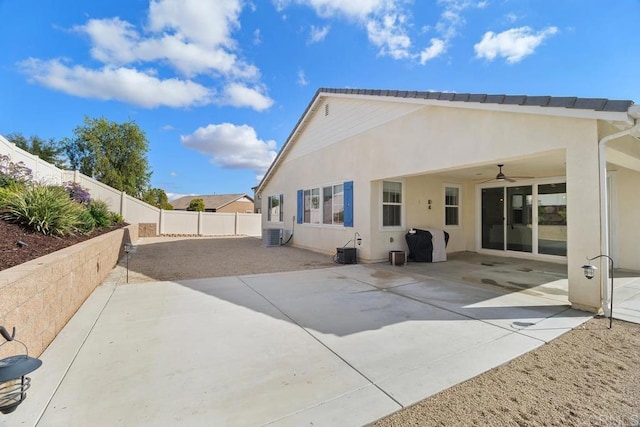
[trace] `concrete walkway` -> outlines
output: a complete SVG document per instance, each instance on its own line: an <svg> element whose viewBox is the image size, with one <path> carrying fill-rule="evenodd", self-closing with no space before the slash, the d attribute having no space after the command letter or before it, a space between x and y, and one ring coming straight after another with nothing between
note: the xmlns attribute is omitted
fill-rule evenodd
<svg viewBox="0 0 640 427"><path fill-rule="evenodd" d="M353 265L316 270L130 285L121 284L123 271L119 266L105 284L99 286L42 356L44 366L33 374L28 400L13 414L0 419L7 426L82 426L325 425L364 425L512 359L535 348L590 319L590 314L569 309L565 298L549 293L525 291L515 292L493 287L474 286L455 280L415 274L406 269L366 265Z"/></svg>

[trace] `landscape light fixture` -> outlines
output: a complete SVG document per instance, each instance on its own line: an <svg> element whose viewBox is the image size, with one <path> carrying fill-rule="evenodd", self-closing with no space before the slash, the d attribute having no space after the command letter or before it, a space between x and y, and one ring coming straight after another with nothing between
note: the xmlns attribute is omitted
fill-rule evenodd
<svg viewBox="0 0 640 427"><path fill-rule="evenodd" d="M30 388L31 379L25 375L37 369L42 365L42 361L36 358L29 357L27 346L19 340L15 340L15 326L11 334L2 326L0 326L0 334L5 340L0 347L10 341L14 341L23 345L25 350L25 354L11 356L0 360L0 413L5 414L11 413L27 398L26 391Z"/></svg>
<svg viewBox="0 0 640 427"><path fill-rule="evenodd" d="M124 251L126 254L126 283L129 283L129 254L131 250L131 244L129 243L125 243L124 246Z"/></svg>
<svg viewBox="0 0 640 427"><path fill-rule="evenodd" d="M595 276L595 272L597 269L597 267L589 263L599 258L607 258L610 264L611 278L610 300L609 301L610 305L609 322L609 329L613 328L612 327L613 311L613 303L614 281L614 262L612 258L607 255L602 254L591 258L587 257L587 263L581 267L583 270L585 277L590 280Z"/></svg>

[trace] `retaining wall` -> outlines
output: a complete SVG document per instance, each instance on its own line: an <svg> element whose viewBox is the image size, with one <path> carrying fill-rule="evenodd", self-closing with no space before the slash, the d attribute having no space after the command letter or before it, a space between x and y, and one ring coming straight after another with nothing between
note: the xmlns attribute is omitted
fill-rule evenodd
<svg viewBox="0 0 640 427"><path fill-rule="evenodd" d="M13 326L17 327L16 338L26 344L29 350L29 355L37 357L43 352L96 287L103 281L116 265L122 253L124 242L132 243L138 239L138 224L134 224L119 229L5 270L0 271L0 325L5 326L10 333ZM0 348L0 358L23 352L23 348L15 347L16 343L8 343Z"/></svg>

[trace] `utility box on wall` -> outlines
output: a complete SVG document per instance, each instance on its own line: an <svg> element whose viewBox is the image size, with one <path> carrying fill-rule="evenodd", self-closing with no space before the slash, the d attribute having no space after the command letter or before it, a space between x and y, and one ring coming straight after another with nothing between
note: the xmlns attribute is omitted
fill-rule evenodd
<svg viewBox="0 0 640 427"><path fill-rule="evenodd" d="M336 248L337 252L336 257L337 262L341 264L356 264L356 248L341 247L343 248Z"/></svg>

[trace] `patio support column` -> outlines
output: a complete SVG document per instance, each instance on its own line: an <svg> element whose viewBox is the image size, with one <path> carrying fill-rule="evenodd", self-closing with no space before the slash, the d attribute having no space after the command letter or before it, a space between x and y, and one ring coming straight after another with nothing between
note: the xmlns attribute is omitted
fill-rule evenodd
<svg viewBox="0 0 640 427"><path fill-rule="evenodd" d="M580 140L568 145L566 155L568 252L567 256L568 280L568 294L569 300L574 308L595 312L600 311L602 304L602 292L599 280L589 280L585 278L581 267L585 262L587 256L592 257L600 254L601 241L600 220L600 204L598 158L598 147L597 140Z"/></svg>

